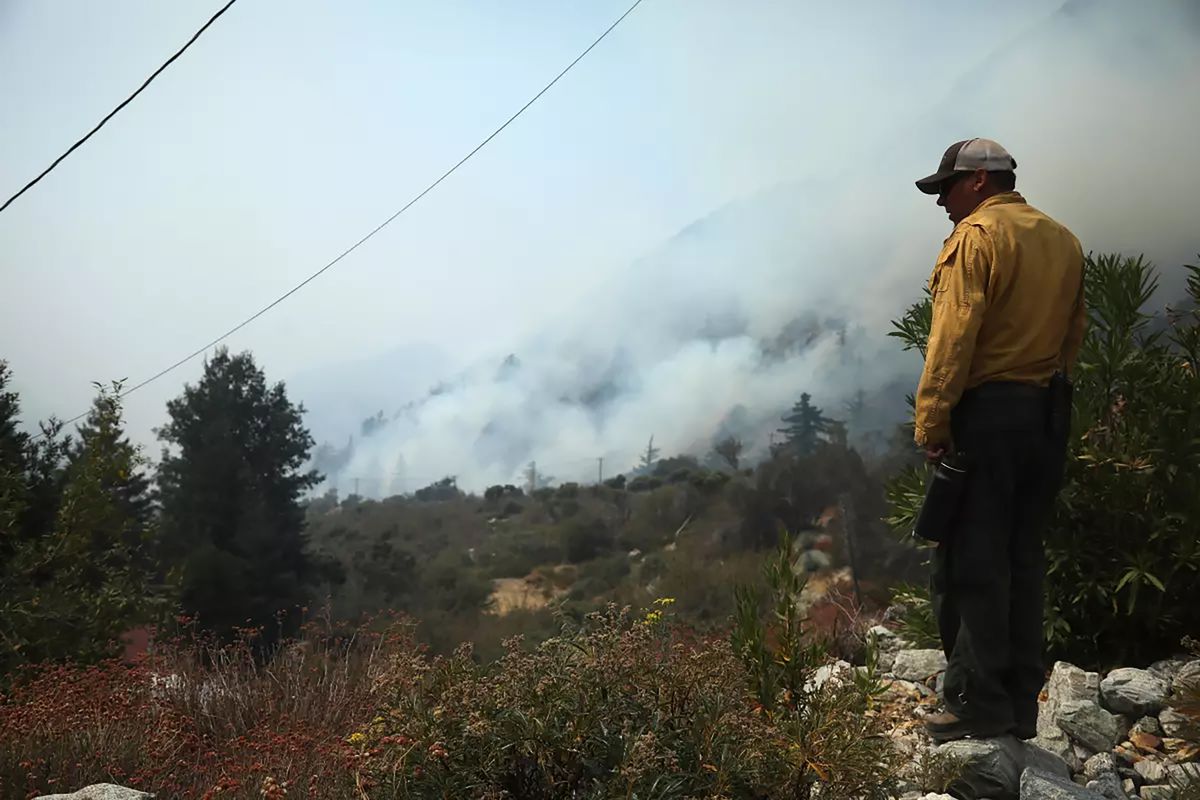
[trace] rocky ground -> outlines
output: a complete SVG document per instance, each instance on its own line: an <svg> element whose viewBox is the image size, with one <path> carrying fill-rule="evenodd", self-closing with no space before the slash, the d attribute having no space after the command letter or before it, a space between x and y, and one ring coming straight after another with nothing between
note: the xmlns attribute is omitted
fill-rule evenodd
<svg viewBox="0 0 1200 800"><path fill-rule="evenodd" d="M1103 676L1063 662L1056 663L1041 696L1036 739L1025 743L1013 738L956 741L936 747L923 730L923 717L939 708L938 692L946 662L941 650L913 650L890 630L880 627L873 629L882 650L881 665L890 684L885 710L894 721L893 737L898 748L912 759L906 770L905 800L933 800L944 797L1003 800L1200 800L1200 710L1183 704L1184 690L1200 691L1200 660L1179 659L1155 663L1148 669L1116 669Z"/></svg>

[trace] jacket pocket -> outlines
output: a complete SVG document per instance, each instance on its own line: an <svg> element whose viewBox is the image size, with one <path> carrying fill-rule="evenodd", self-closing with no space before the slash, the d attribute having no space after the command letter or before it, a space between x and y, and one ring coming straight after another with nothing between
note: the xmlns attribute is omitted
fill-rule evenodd
<svg viewBox="0 0 1200 800"><path fill-rule="evenodd" d="M959 247L959 240L957 236L947 243L939 254L928 284L929 292L934 299L938 299L949 287L948 270L953 269Z"/></svg>

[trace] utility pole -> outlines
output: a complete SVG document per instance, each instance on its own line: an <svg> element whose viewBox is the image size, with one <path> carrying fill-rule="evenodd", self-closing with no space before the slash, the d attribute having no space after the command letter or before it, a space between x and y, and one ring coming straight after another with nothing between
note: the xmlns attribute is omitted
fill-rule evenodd
<svg viewBox="0 0 1200 800"><path fill-rule="evenodd" d="M597 458L598 464L598 479L597 481L598 485L603 484L603 463L604 459L602 456Z"/></svg>
<svg viewBox="0 0 1200 800"><path fill-rule="evenodd" d="M354 493L356 497L360 496L359 489L359 478L355 476L354 481Z"/></svg>
<svg viewBox="0 0 1200 800"><path fill-rule="evenodd" d="M536 466L536 461L531 461L526 470L525 475L527 482L529 494L532 495L534 491L538 488L538 474Z"/></svg>

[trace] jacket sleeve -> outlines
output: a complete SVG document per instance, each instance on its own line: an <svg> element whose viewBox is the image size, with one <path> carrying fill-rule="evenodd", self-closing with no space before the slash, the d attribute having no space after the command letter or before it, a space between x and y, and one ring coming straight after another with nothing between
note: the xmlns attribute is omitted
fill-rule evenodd
<svg viewBox="0 0 1200 800"><path fill-rule="evenodd" d="M1073 373L1085 334L1088 319L1083 283L1084 276L1082 258L1081 254L1080 259L1080 286L1077 298L1071 314L1062 350L1062 358L1068 373Z"/></svg>
<svg viewBox="0 0 1200 800"><path fill-rule="evenodd" d="M950 413L961 397L967 383L978 334L987 305L986 289L991 269L992 247L986 233L980 227L970 226L947 243L935 267L930 286L932 297L932 322L923 372L916 395L914 439L919 446L943 445L951 443Z"/></svg>

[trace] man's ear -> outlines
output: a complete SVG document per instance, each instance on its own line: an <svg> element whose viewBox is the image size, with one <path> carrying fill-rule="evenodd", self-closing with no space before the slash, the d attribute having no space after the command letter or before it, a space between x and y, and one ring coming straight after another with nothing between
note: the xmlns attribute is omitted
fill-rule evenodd
<svg viewBox="0 0 1200 800"><path fill-rule="evenodd" d="M988 172L983 169L976 169L970 180L970 186L973 192L983 192L988 180Z"/></svg>

